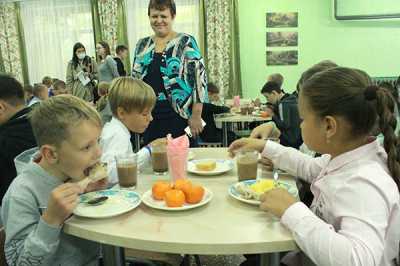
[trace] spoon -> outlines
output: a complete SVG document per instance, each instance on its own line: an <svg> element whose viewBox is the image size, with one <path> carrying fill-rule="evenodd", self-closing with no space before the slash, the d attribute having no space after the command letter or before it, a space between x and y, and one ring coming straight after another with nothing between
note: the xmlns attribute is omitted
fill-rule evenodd
<svg viewBox="0 0 400 266"><path fill-rule="evenodd" d="M86 204L94 206L100 205L104 203L105 203L105 201L109 198L106 196L99 196L101 197L96 197L89 200L85 202Z"/></svg>

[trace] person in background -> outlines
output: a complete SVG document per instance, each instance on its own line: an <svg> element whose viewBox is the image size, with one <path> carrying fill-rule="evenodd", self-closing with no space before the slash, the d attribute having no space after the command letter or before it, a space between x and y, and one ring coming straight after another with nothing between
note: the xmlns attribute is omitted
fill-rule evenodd
<svg viewBox="0 0 400 266"><path fill-rule="evenodd" d="M86 54L85 47L80 42L74 44L72 58L68 64L66 78L66 86L68 91L73 95L78 97L88 102L94 102L94 96L93 92L96 84L97 84L97 65L95 61L90 57Z"/></svg>
<svg viewBox="0 0 400 266"><path fill-rule="evenodd" d="M99 77L99 82L103 82L102 81L111 83L111 82L114 78L119 77L118 69L117 68L117 64L113 57L112 58L110 48L108 43L103 41L101 41L96 44L97 59L99 66L98 65Z"/></svg>
<svg viewBox="0 0 400 266"><path fill-rule="evenodd" d="M48 96L50 97L54 95L53 92L53 79L51 77L47 76L45 76L42 80L42 84L43 84L47 87L48 91Z"/></svg>
<svg viewBox="0 0 400 266"><path fill-rule="evenodd" d="M1 184L0 189L0 199L2 199L12 181L17 176L14 160L16 156L26 150L36 146L36 141L34 137L31 125L28 118L28 114L31 109L27 107L26 108L24 91L21 84L14 78L8 75L0 74L0 170L0 180Z"/></svg>
<svg viewBox="0 0 400 266"><path fill-rule="evenodd" d="M216 127L214 116L216 114L227 113L231 112L230 111L229 107L221 106L216 105L212 103L203 103L202 118L206 123L203 130L200 134L200 139L204 142L222 142L222 130ZM219 88L213 83L208 83L207 86L208 93L208 97L210 102L219 102ZM229 144L234 141L238 137L232 132L228 130L228 142Z"/></svg>
<svg viewBox="0 0 400 266"><path fill-rule="evenodd" d="M232 143L229 150L232 155L239 149L254 149L262 152L262 156L271 160L274 166L293 175L312 182L312 191L315 197L310 209L282 188L273 189L262 195L260 208L277 216L282 224L290 231L302 253L290 253L283 260L284 265L324 265L328 266L345 265L394 265L399 252L400 230L400 161L397 153L400 143L400 139L395 136L394 131L396 126L394 114L388 108L394 105L394 100L388 91L372 84L369 76L361 70L341 67L334 67L316 74L306 81L301 88L299 96L299 108L302 120L301 129L305 144L323 156L316 158L306 155L298 151L273 142L256 139L241 139ZM370 134L377 119L385 138L385 144L383 148L375 138L371 138Z"/></svg>
<svg viewBox="0 0 400 266"><path fill-rule="evenodd" d="M269 103L273 104L272 120L274 124L270 123L266 123L254 128L251 134L251 138L266 138L277 134L274 134L275 130L275 126L281 132L279 137L281 145L292 147L298 149L302 143L300 127L300 121L297 103L297 97L293 95L287 94L282 91L278 83L274 82L267 82L262 88L261 92L266 98Z"/></svg>
<svg viewBox="0 0 400 266"><path fill-rule="evenodd" d="M125 70L124 63L123 65L124 60L128 57L128 50L127 46L123 45L118 45L116 48L116 55L114 58L117 64L117 68L118 70L119 76L126 76L127 74Z"/></svg>
<svg viewBox="0 0 400 266"><path fill-rule="evenodd" d="M65 82L61 80L56 80L53 84L53 92L54 96L65 94L70 94L70 93L67 88Z"/></svg>
<svg viewBox="0 0 400 266"><path fill-rule="evenodd" d="M204 61L196 41L193 36L185 33L178 33L173 30L173 25L176 14L176 6L174 0L150 0L147 12L150 24L154 32L154 36L149 36L139 40L136 46L132 71L133 77L143 80L153 88L157 98L157 102L152 114L154 119L150 124L143 136L145 145L155 139L163 137L170 133L175 138L185 134L184 129L189 126L192 134L191 143L192 147L196 145L196 140L203 129L201 118L203 103L208 101L207 96L207 79Z"/></svg>
<svg viewBox="0 0 400 266"><path fill-rule="evenodd" d="M36 83L33 87L33 97L29 103L28 104L29 107L33 107L40 103L40 102L48 99L49 98L48 93L48 89L45 85L40 83Z"/></svg>
<svg viewBox="0 0 400 266"><path fill-rule="evenodd" d="M270 74L267 78L267 82L274 82L278 84L281 89L284 81L284 77L279 73L273 73L275 74Z"/></svg>
<svg viewBox="0 0 400 266"><path fill-rule="evenodd" d="M100 252L100 244L77 237L65 234L62 229L65 221L71 216L73 211L79 202L79 194L107 188L107 178L91 183L84 189L78 182L86 177L89 170L98 163L101 156L101 151L98 142L101 131L101 123L100 118L96 110L83 100L71 95L59 95L41 103L38 107L32 110L31 117L32 128L39 147L40 156L38 161L30 162L24 171L14 179L3 199L3 205L1 213L4 223L6 238L4 248L8 265L78 265L97 266Z"/></svg>
<svg viewBox="0 0 400 266"><path fill-rule="evenodd" d="M108 94L110 86L110 83L106 82L100 82L98 85L98 94L100 97L98 101L96 103L96 108L98 112L101 112L106 106L108 102Z"/></svg>
<svg viewBox="0 0 400 266"><path fill-rule="evenodd" d="M23 87L24 92L24 96L26 105L28 105L30 101L31 101L34 96L33 95L33 86L29 84Z"/></svg>

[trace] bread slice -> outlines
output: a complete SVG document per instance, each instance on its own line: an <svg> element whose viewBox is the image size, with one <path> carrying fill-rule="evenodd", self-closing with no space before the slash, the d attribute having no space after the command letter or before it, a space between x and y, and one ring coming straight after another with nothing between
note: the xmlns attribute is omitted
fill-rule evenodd
<svg viewBox="0 0 400 266"><path fill-rule="evenodd" d="M216 167L216 162L213 160L208 160L210 161L205 161L197 163L196 164L196 169L199 171L213 171Z"/></svg>

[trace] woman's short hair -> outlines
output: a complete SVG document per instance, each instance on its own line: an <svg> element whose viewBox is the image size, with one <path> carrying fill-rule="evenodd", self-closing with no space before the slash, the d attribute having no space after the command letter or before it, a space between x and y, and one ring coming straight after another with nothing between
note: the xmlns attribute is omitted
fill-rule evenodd
<svg viewBox="0 0 400 266"><path fill-rule="evenodd" d="M176 14L176 6L174 0L151 0L149 1L148 10L148 16L150 16L150 9L154 9L162 11L166 9L169 9L173 18Z"/></svg>

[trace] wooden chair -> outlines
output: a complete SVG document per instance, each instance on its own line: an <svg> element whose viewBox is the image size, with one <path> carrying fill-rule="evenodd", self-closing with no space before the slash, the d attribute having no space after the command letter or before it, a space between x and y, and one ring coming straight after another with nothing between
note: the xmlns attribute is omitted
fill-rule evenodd
<svg viewBox="0 0 400 266"><path fill-rule="evenodd" d="M0 230L0 266L7 266L7 262L6 261L4 249L6 236L4 227L1 227Z"/></svg>

